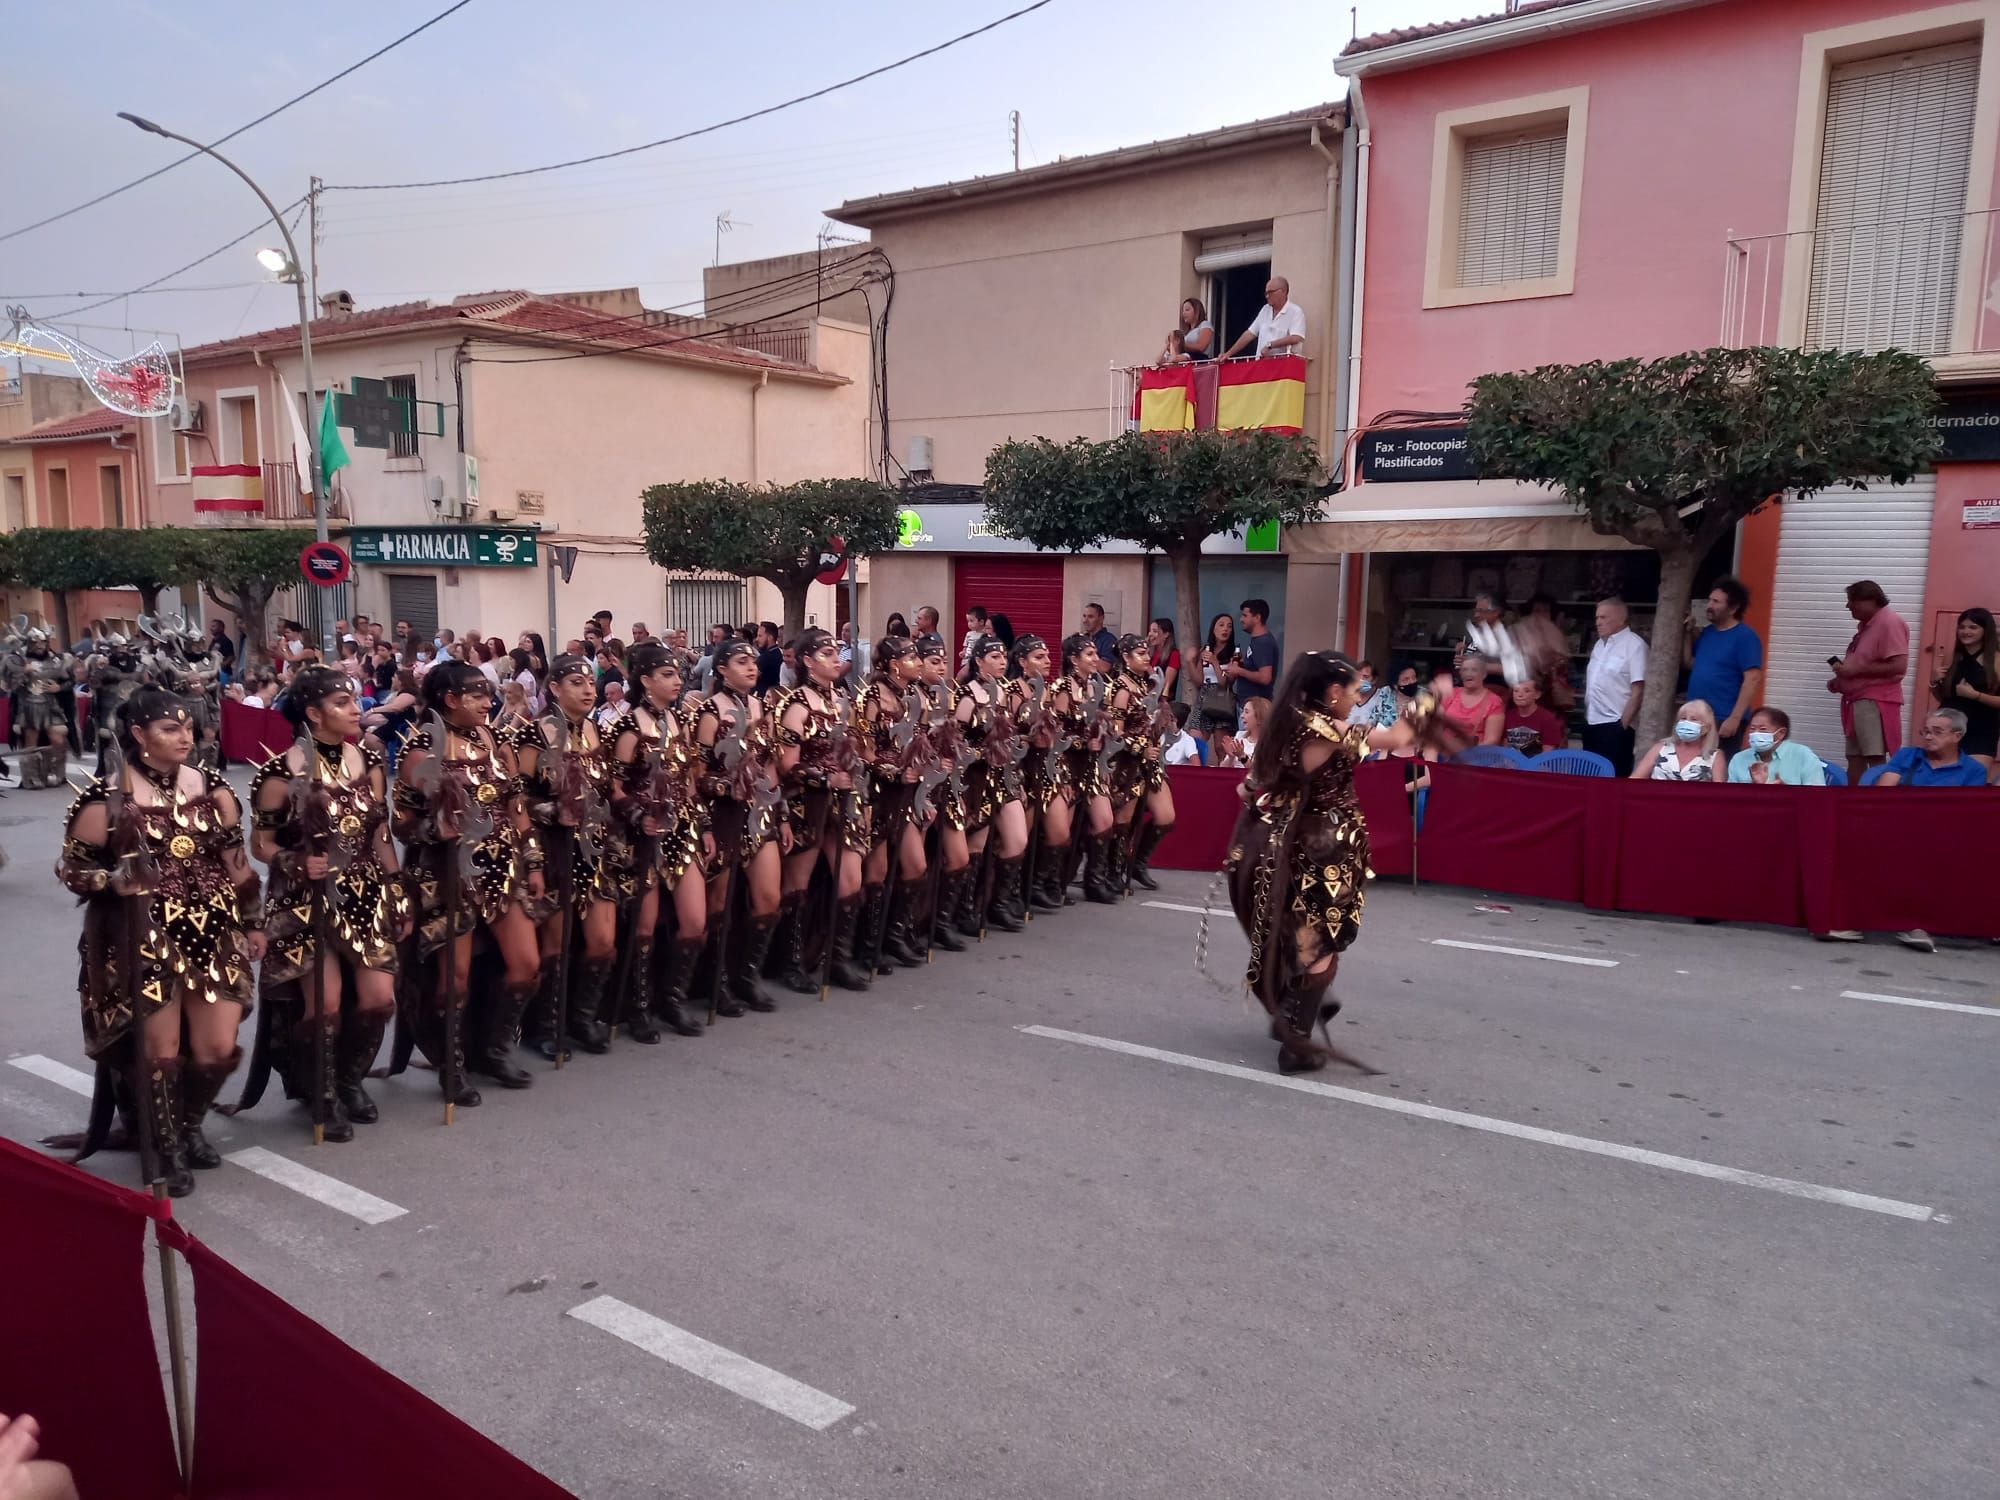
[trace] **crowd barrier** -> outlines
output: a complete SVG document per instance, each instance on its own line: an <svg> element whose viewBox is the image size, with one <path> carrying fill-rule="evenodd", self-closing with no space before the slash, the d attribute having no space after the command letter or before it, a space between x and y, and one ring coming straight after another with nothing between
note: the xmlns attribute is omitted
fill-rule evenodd
<svg viewBox="0 0 2000 1500"><path fill-rule="evenodd" d="M281 1495L290 1500L433 1500L452 1495L506 1496L511 1500L566 1500L566 1491L249 1279L173 1221L169 1203L113 1185L12 1142L0 1141L0 1280L8 1300L0 1346L0 1412L34 1414L41 1427L41 1456L68 1464L87 1500L243 1500ZM193 1456L188 1476L180 1472L159 1353L154 1343L143 1270L147 1222L191 1276L195 1330Z"/></svg>
<svg viewBox="0 0 2000 1500"><path fill-rule="evenodd" d="M1356 780L1378 876L1420 879L1609 910L1775 924L1822 932L1831 930L1898 931L1916 927L1955 936L2000 937L2000 907L1986 863L2000 843L2000 793L1993 789L1801 788L1664 783L1434 764L1420 830L1403 783L1405 761L1374 761L1360 767ZM1171 767L1177 822L1153 857L1160 868L1212 871L1221 868L1238 808L1239 770Z"/></svg>
<svg viewBox="0 0 2000 1500"><path fill-rule="evenodd" d="M250 707L225 697L221 703L220 737L223 753L230 762L259 765L271 756L291 746L297 739L297 732L282 713L270 709Z"/></svg>

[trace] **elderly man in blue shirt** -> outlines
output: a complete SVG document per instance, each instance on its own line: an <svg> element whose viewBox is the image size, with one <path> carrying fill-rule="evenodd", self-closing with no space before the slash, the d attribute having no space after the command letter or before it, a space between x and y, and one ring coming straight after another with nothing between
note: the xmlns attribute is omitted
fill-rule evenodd
<svg viewBox="0 0 2000 1500"><path fill-rule="evenodd" d="M1927 787L1978 787L1986 785L1987 768L1978 761L1962 755L1960 748L1968 723L1963 711L1949 707L1935 709L1926 717L1920 734L1921 746L1906 746L1889 759L1874 785L1886 787L1900 785Z"/></svg>
<svg viewBox="0 0 2000 1500"><path fill-rule="evenodd" d="M1825 786L1823 761L1811 748L1791 738L1791 719L1783 710L1767 705L1756 708L1748 718L1747 746L1728 760L1727 781L1764 785Z"/></svg>

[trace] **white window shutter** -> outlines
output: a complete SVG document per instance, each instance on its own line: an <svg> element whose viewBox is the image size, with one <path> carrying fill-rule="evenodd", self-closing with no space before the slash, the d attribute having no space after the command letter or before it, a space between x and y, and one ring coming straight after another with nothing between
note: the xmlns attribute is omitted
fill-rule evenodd
<svg viewBox="0 0 2000 1500"><path fill-rule="evenodd" d="M1456 285L1470 287L1553 277L1557 271L1560 249L1567 132L1561 129L1524 138L1508 136L1472 139L1463 146Z"/></svg>
<svg viewBox="0 0 2000 1500"><path fill-rule="evenodd" d="M1977 44L1957 44L1838 66L1829 78L1807 320L1807 345L1871 351L1894 347L1925 355L1945 352L1951 340L1979 71Z"/></svg>

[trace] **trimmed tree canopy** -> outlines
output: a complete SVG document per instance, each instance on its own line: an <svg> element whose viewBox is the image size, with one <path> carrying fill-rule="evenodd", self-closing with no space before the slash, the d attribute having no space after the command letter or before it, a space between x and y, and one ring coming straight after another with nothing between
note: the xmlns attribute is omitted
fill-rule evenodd
<svg viewBox="0 0 2000 1500"><path fill-rule="evenodd" d="M897 500L894 491L871 480L853 478L755 486L717 480L655 485L642 495L646 548L649 558L662 568L711 570L764 578L778 587L784 600L784 626L788 636L803 629L806 597L830 538L841 537L850 557L886 550L895 542Z"/></svg>
<svg viewBox="0 0 2000 1500"><path fill-rule="evenodd" d="M1681 666L1681 634L1671 623L1686 619L1695 568L1712 547L1764 504L1840 486L1862 489L1871 481L1906 482L1935 456L1940 441L1927 420L1936 402L1931 369L1922 359L1907 353L1712 348L1649 361L1623 360L1486 375L1475 381L1465 406L1472 457L1484 475L1536 481L1564 493L1600 534L1624 538L1661 554L1661 579L1647 683L1675 682ZM1648 691L1639 716L1642 741L1663 734L1673 694ZM1720 722L1735 706L1712 705Z"/></svg>

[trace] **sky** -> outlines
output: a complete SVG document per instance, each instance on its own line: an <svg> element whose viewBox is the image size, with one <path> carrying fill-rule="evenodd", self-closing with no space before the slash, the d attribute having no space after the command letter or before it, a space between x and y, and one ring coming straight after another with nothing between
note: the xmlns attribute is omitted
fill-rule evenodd
<svg viewBox="0 0 2000 1500"><path fill-rule="evenodd" d="M362 308L504 288L550 291L638 285L648 306L699 310L702 265L806 250L829 228L824 211L847 199L1010 169L1009 111L1021 112L1023 166L1287 112L1342 96L1331 61L1351 35L1501 8L1478 0L1360 0L1358 6L1279 0L1239 8L1194 0L1061 0L927 60L777 115L617 161L490 185L388 192L337 188L510 170L623 147L726 119L879 66L1007 13L1023 0L858 0L842 6L761 0L722 5L601 0L475 0L355 74L223 147L281 206L303 196L312 175L325 181L318 248L319 290L348 289ZM441 12L451 0L352 0L318 7L270 0L93 0L26 8L10 24L10 85L0 92L0 236L163 165L186 149L118 121L121 109L211 142ZM215 162L200 157L103 204L0 244L0 306L22 305L111 354L125 354L156 335L186 345L291 321L295 294L257 267L254 251L279 239L271 227L149 293L70 311L170 272L257 224L264 213L247 186Z"/></svg>

